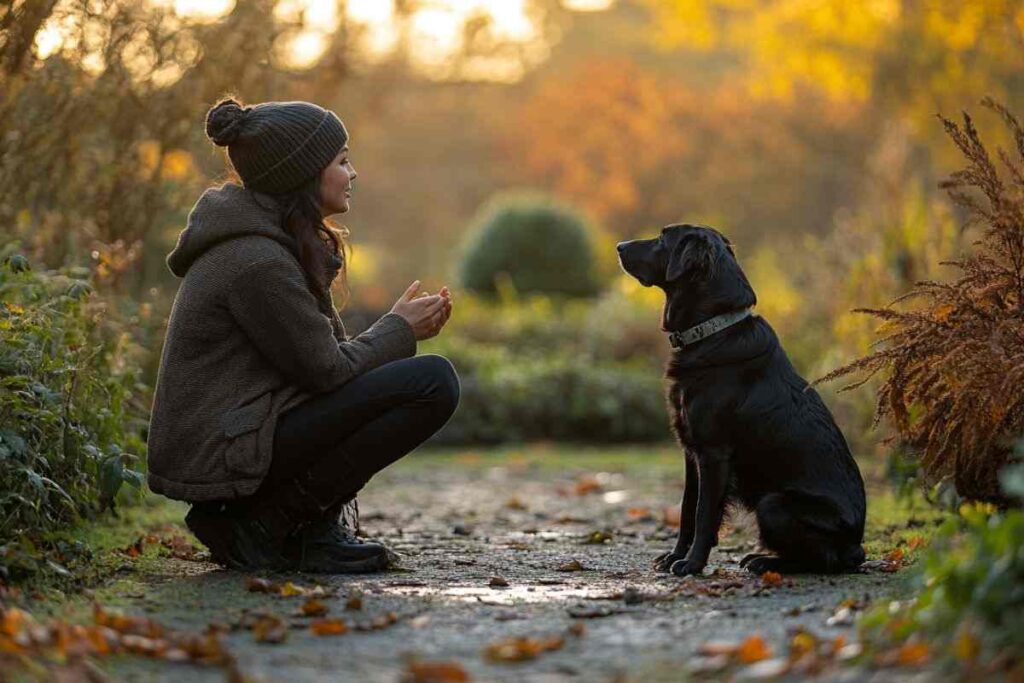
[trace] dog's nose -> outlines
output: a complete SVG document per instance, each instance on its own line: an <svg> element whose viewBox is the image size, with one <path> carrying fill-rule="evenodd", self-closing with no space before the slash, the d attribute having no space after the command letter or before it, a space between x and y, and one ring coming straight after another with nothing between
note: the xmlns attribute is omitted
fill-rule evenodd
<svg viewBox="0 0 1024 683"><path fill-rule="evenodd" d="M624 250L627 244L627 242L621 242L617 244L617 250L620 254Z"/></svg>

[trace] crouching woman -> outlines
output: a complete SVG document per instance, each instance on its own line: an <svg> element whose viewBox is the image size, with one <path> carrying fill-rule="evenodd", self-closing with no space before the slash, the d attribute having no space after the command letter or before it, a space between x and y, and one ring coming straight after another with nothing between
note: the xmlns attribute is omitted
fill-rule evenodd
<svg viewBox="0 0 1024 683"><path fill-rule="evenodd" d="M453 305L447 287L433 295L420 295L415 281L389 311L359 336L347 336L331 296L331 284L345 269L344 233L327 222L327 216L348 211L355 172L348 156L348 133L336 114L307 102L268 102L247 107L226 99L207 112L206 133L216 145L225 146L239 181L206 190L196 203L166 263L182 281L173 304L161 357L148 438L149 485L152 491L193 504L185 522L217 562L236 569L258 568L338 573L384 569L392 557L385 547L356 537L355 496L373 475L410 452L444 425L458 404L459 383L451 363L437 355L416 356L417 342L437 335L450 317Z"/></svg>

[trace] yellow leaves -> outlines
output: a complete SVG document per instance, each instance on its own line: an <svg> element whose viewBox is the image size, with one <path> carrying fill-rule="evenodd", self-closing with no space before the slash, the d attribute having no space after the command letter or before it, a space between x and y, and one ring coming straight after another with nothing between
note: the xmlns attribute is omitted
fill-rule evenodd
<svg viewBox="0 0 1024 683"><path fill-rule="evenodd" d="M944 322L948 320L951 314L956 310L956 306L947 303L938 306L932 310L932 315L934 319L940 322Z"/></svg>
<svg viewBox="0 0 1024 683"><path fill-rule="evenodd" d="M289 581L282 586L279 593L284 597L291 597L305 595L307 590Z"/></svg>
<svg viewBox="0 0 1024 683"><path fill-rule="evenodd" d="M146 140L139 143L137 151L139 163L139 174L141 179L148 179L153 177L159 164L159 176L164 179L178 181L187 179L197 174L191 154L183 149L162 150L159 142L155 140Z"/></svg>
<svg viewBox="0 0 1024 683"><path fill-rule="evenodd" d="M956 658L962 662L972 662L979 656L981 649L981 645L979 639L969 630L962 628L958 634L954 642L954 654Z"/></svg>
<svg viewBox="0 0 1024 683"><path fill-rule="evenodd" d="M793 283L780 260L780 255L775 249L765 246L759 248L744 265L750 281L758 295L758 311L775 325L785 325L789 318L795 314L803 303L803 297Z"/></svg>

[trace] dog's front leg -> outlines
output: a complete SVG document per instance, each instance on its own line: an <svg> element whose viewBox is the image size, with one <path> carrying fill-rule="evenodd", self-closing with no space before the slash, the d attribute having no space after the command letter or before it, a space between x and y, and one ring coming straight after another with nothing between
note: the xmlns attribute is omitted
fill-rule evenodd
<svg viewBox="0 0 1024 683"><path fill-rule="evenodd" d="M675 546L672 550L657 557L653 563L657 571L668 572L675 562L685 558L693 541L695 526L695 520L699 494L698 489L698 471L695 453L687 451L685 459L685 477L684 492L680 507L680 526Z"/></svg>
<svg viewBox="0 0 1024 683"><path fill-rule="evenodd" d="M699 454L698 465L698 500L693 540L685 559L678 560L671 567L672 573L679 576L700 574L706 566L711 549L717 544L717 536L724 512L726 491L729 474L730 460L728 451L707 449Z"/></svg>

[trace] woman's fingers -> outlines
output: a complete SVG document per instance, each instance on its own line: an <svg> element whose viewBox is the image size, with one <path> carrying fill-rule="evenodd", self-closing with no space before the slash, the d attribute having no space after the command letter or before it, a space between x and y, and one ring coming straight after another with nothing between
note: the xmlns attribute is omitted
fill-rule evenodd
<svg viewBox="0 0 1024 683"><path fill-rule="evenodd" d="M413 299L418 291L420 287L421 283L419 280L416 280L410 284L410 286L406 289L401 298L408 301Z"/></svg>

